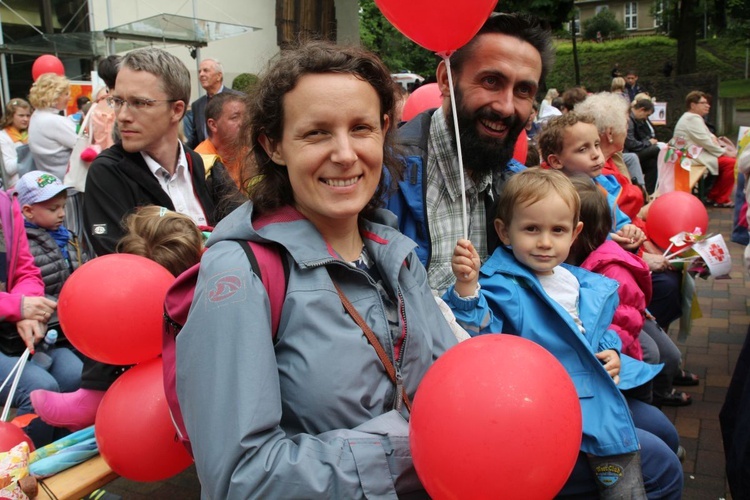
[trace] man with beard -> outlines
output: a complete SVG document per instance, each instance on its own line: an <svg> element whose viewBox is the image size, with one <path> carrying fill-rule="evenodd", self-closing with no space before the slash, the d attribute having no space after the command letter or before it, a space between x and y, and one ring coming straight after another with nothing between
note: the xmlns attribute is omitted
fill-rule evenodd
<svg viewBox="0 0 750 500"><path fill-rule="evenodd" d="M552 65L554 51L550 35L534 17L517 14L501 14L490 18L470 42L452 55L450 60L454 83L463 163L466 174L465 187L468 218L468 237L483 258L487 257L499 243L493 226L493 204L507 175L522 170L524 166L512 158L515 143L530 116L534 99L540 83ZM464 237L460 174L449 92L447 68L444 61L439 64L436 74L444 99L442 107L418 115L400 129L398 138L405 161L404 178L387 201L387 207L398 215L400 230L418 243L417 254L428 270L430 287L442 294L454 281L450 260L457 240Z"/></svg>

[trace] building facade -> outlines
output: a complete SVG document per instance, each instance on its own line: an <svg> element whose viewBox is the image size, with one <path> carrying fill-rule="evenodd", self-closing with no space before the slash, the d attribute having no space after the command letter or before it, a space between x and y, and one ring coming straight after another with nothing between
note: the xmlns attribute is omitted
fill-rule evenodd
<svg viewBox="0 0 750 500"><path fill-rule="evenodd" d="M575 0L574 4L578 11L576 18L576 30L579 34L582 23L598 14L602 9L608 9L614 13L617 20L623 23L628 34L635 35L653 34L661 30L665 0L646 0L624 1L602 0Z"/></svg>
<svg viewBox="0 0 750 500"><path fill-rule="evenodd" d="M196 77L199 60L208 57L220 60L224 68L226 86L240 73L259 73L270 59L283 47L305 38L321 38L344 43L359 43L359 11L357 0L184 0L41 0L34 2L27 0L4 0L0 5L0 19L2 30L0 57L5 60L2 75L3 103L13 97L25 97L32 82L31 67L37 56L52 53L63 61L67 77L72 80L89 80L98 59L112 53L121 53L138 46L154 45L168 50L185 62L192 75L192 99L199 97L202 91Z"/></svg>

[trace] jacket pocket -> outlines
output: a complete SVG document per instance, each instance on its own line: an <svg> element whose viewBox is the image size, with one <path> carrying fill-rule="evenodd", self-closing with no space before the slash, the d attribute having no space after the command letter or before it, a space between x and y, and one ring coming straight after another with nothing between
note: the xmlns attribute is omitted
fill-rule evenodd
<svg viewBox="0 0 750 500"><path fill-rule="evenodd" d="M592 376L590 373L584 371L580 372L577 372L570 374L572 380L575 386L579 399L590 398L594 396Z"/></svg>

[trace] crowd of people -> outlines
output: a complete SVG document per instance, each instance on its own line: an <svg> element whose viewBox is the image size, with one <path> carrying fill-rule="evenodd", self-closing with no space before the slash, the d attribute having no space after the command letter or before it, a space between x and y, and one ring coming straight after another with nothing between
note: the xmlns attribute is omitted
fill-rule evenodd
<svg viewBox="0 0 750 500"><path fill-rule="evenodd" d="M675 427L658 408L691 404L691 396L678 388L700 381L682 366L680 351L665 331L681 314L681 275L648 236L645 221L658 181L659 142L648 119L655 106L632 70L613 78L611 91L591 94L579 86L535 100L555 57L550 35L535 18L519 14L491 16L469 43L438 64L435 75L444 103L400 124L402 97L381 59L361 48L310 41L273 59L250 97L224 86L222 63L212 58L201 61L198 80L207 94L192 103L188 67L168 52L152 46L102 60L98 69L106 84L89 105L93 153L82 193L63 183L78 135L75 121L61 115L71 94L67 79L45 73L32 85L28 102L18 97L7 103L0 134L6 190L1 193L0 305L7 334L0 334L0 375L7 375L25 348L32 352L53 322L57 296L65 280L87 259L116 252L135 253L156 260L176 275L201 261L192 310L177 340L177 393L202 487L209 498L419 496L422 488L411 461L408 436L409 407L429 366L450 347L471 337L496 332L523 336L545 347L563 364L576 386L583 415L583 437L578 459L560 497L681 498L683 450ZM129 367L105 365L62 344L54 348L52 368L27 367L14 399L18 415L37 414L28 428L37 446L62 433L90 426L106 390ZM707 202L730 207L734 159L706 125L710 97L697 90L690 93L674 134L703 148L699 160L715 178ZM265 288L236 239L277 246L288 268L286 299L277 328L273 327ZM82 227L68 230L66 210L81 210ZM528 141L525 163L513 157L519 136ZM238 287L230 292L218 288L226 277ZM448 70L455 85L455 109L451 106ZM35 168L19 176L29 153ZM460 130L460 152L453 127L454 113ZM18 337L12 349L1 339Z"/></svg>

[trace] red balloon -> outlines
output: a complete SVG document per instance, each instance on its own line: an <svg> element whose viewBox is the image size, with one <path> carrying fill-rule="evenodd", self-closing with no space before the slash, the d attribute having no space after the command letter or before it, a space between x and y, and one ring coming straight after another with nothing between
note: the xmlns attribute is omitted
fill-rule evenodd
<svg viewBox="0 0 750 500"><path fill-rule="evenodd" d="M402 121L408 121L420 113L429 109L437 108L442 106L443 100L442 94L437 83L429 83L421 86L410 94L404 106L402 117Z"/></svg>
<svg viewBox="0 0 750 500"><path fill-rule="evenodd" d="M689 193L680 191L673 191L660 196L653 201L648 211L646 222L646 229L648 237L657 245L666 250L671 243L668 239L683 231L694 233L697 227L702 233L706 235L709 219L707 211L700 199ZM672 250L682 248L682 246L673 246Z"/></svg>
<svg viewBox="0 0 750 500"><path fill-rule="evenodd" d="M174 276L157 263L144 257L127 254L110 254L91 260L72 273L63 286L58 301L58 315L61 326L70 342L85 355L101 362L117 365L128 365L154 358L161 353L163 304L168 287L174 282Z"/></svg>
<svg viewBox="0 0 750 500"><path fill-rule="evenodd" d="M519 135L516 142L514 147L513 158L519 162L525 164L527 158L528 152L528 136L526 131L524 127Z"/></svg>
<svg viewBox="0 0 750 500"><path fill-rule="evenodd" d="M387 19L404 35L423 47L437 53L448 53L454 51L464 45L476 34L492 12L498 0L473 0L469 2L458 2L454 0L375 0L376 4Z"/></svg>
<svg viewBox="0 0 750 500"><path fill-rule="evenodd" d="M39 56L32 65L32 77L35 82L42 74L49 73L54 73L61 76L65 75L64 66L60 59L53 55L45 54L46 55Z"/></svg>
<svg viewBox="0 0 750 500"><path fill-rule="evenodd" d="M415 469L427 492L434 499L457 498L504 498L547 499L554 497L566 482L578 457L582 436L581 408L575 387L563 366L545 348L520 337L502 334L490 334L473 338L452 348L436 361L421 381L414 400L410 421L410 443Z"/></svg>
<svg viewBox="0 0 750 500"><path fill-rule="evenodd" d="M30 451L34 451L35 448L33 442L24 431L17 426L10 422L0 421L0 452L6 452L25 440L29 446Z"/></svg>
<svg viewBox="0 0 750 500"><path fill-rule="evenodd" d="M183 444L175 439L176 433L169 411L164 390L161 358L157 358L138 365L127 371L108 389L98 409L95 424L95 434L100 453L106 462L114 472L130 480L146 482L164 480L177 474L192 464L192 459Z"/></svg>

